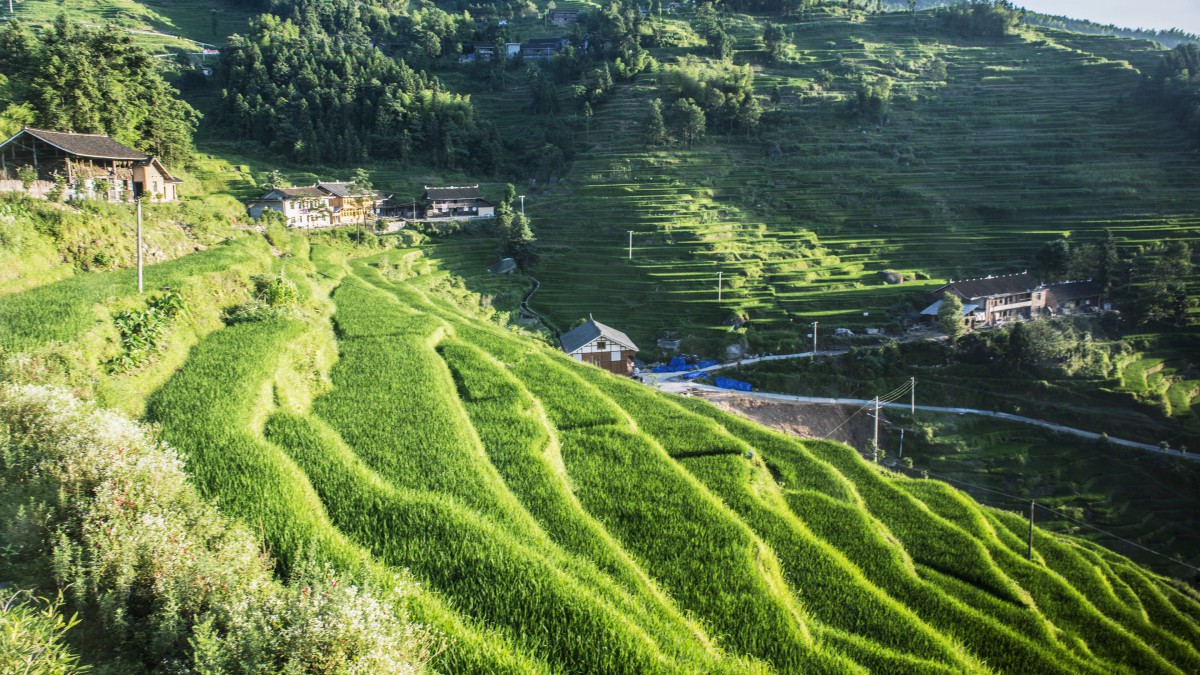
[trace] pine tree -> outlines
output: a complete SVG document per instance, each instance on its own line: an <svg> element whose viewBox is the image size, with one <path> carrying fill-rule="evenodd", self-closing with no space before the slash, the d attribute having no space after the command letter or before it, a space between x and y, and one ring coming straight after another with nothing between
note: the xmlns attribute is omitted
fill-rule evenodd
<svg viewBox="0 0 1200 675"><path fill-rule="evenodd" d="M945 334L949 337L951 344L955 343L966 331L963 315L963 306L960 298L952 293L946 292L942 298L942 303L938 310L938 318L939 324Z"/></svg>
<svg viewBox="0 0 1200 675"><path fill-rule="evenodd" d="M668 139L667 131L663 116L662 107L662 103L660 99L652 99L649 103L649 116L647 124L647 143L652 146L659 146L665 144Z"/></svg>

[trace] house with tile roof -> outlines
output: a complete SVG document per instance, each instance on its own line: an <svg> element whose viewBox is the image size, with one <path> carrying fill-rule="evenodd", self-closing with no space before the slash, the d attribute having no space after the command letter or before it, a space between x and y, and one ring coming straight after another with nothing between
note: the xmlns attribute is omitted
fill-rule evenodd
<svg viewBox="0 0 1200 675"><path fill-rule="evenodd" d="M579 326L563 334L560 338L560 345L564 352L576 360L595 365L610 372L622 375L633 375L633 358L639 350L635 343L623 332L596 321L589 315L589 319Z"/></svg>
<svg viewBox="0 0 1200 675"><path fill-rule="evenodd" d="M946 294L954 294L962 301L964 318L969 328L995 326L1013 321L1028 320L1049 316L1095 310L1101 307L1101 290L1099 285L1089 281L1077 281L1048 284L1042 282L1032 275L1024 273L993 276L949 282L932 293L939 298L920 313L925 316L936 316Z"/></svg>
<svg viewBox="0 0 1200 675"><path fill-rule="evenodd" d="M37 196L45 196L58 178L66 183L65 198L105 198L115 200L145 196L158 201L173 201L178 199L178 186L182 181L174 177L157 158L128 147L103 134L87 134L36 129L27 127L0 144L0 190L26 191ZM36 173L36 180L27 190L18 173L27 167Z"/></svg>
<svg viewBox="0 0 1200 675"><path fill-rule="evenodd" d="M494 217L495 211L494 205L484 199L478 184L470 186L425 187L421 200L424 205L425 219L456 218L473 218Z"/></svg>
<svg viewBox="0 0 1200 675"><path fill-rule="evenodd" d="M300 229L311 229L347 225L355 225L381 216L382 205L390 198L377 190L370 195L356 195L350 182L319 182L311 186L279 188L273 189L261 197L248 203L247 208L252 218L258 218L269 209L283 214L289 227Z"/></svg>

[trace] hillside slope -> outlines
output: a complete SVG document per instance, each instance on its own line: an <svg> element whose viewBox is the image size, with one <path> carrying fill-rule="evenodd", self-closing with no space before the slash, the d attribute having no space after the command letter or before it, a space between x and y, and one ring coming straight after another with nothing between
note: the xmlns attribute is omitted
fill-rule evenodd
<svg viewBox="0 0 1200 675"><path fill-rule="evenodd" d="M381 274L371 259L321 268L323 284L335 276L331 318L339 359L330 372L330 385L308 405L275 406L262 388L279 379L271 360L306 331L327 329L272 322L223 329L200 342L179 372L150 400L149 415L173 443L189 451L200 484L245 518L270 523L269 535L282 555L311 541L345 537L383 564L407 568L467 622L484 623L549 670L617 671L805 670L1072 672L1186 672L1200 667L1194 596L1112 554L1079 541L1039 533L1029 562L1019 518L980 507L953 489L878 472L843 445L798 442L750 427L705 405L680 402L578 364L474 320L422 290L437 277L422 273L417 253L407 254L418 272ZM464 645L447 656L449 671L494 667ZM227 373L222 394L209 390L215 373ZM319 521L301 528L293 518L309 512Z"/></svg>
<svg viewBox="0 0 1200 675"><path fill-rule="evenodd" d="M763 430L699 402L668 397L587 367L467 314L438 295L444 280L415 250L346 261L335 249L298 240L275 268L300 284L312 312L215 328L192 347L182 365L149 400L147 416L188 459L188 468L204 493L265 536L271 551L286 563L310 554L371 576L406 567L423 584L411 612L456 640L435 665L448 672L749 672L1192 672L1200 668L1200 603L1194 593L1091 544L1037 530L1032 560L1026 560L1025 524L1020 517L983 507L944 485L880 472L843 445L795 440ZM243 240L212 249L233 248L252 261L267 253ZM0 297L0 308L23 302L30 292ZM25 335L22 348L37 349L38 336ZM70 342L75 329L46 334Z"/></svg>

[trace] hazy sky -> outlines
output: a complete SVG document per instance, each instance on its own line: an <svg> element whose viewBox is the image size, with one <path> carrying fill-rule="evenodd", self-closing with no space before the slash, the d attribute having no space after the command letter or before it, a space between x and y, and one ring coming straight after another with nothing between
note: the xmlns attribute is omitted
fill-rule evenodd
<svg viewBox="0 0 1200 675"><path fill-rule="evenodd" d="M1080 19L1086 19L1102 24L1113 24L1123 27L1164 29L1179 28L1192 33L1200 34L1200 0L1015 0L1014 4L1030 10L1053 15L1063 15Z"/></svg>

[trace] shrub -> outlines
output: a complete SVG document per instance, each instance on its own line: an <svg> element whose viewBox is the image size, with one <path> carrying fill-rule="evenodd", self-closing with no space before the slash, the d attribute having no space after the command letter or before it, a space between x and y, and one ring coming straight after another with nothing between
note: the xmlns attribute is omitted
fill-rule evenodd
<svg viewBox="0 0 1200 675"><path fill-rule="evenodd" d="M183 461L172 449L151 439L139 424L50 388L0 386L0 479L6 490L28 495L19 506L10 501L0 523L45 533L47 542L20 550L31 566L52 571L59 587L69 585L68 602L82 617L95 646L127 672L146 669L187 672L419 672L440 647L437 639L421 627L408 624L390 599L340 581L337 571L315 562L297 565L290 584L281 584L271 576L272 564L249 531L229 522L200 497L183 472Z"/></svg>
<svg viewBox="0 0 1200 675"><path fill-rule="evenodd" d="M300 290L294 282L282 275L267 274L251 276L254 296L250 301L234 307L226 312L225 321L230 325L254 321L262 321L275 318L295 317L300 301Z"/></svg>
<svg viewBox="0 0 1200 675"><path fill-rule="evenodd" d="M168 290L162 295L150 299L144 308L118 312L113 319L119 334L120 352L106 363L111 372L123 372L142 366L148 362L152 353L160 349L172 322L181 314L186 312L186 306L181 296L176 292Z"/></svg>
<svg viewBox="0 0 1200 675"><path fill-rule="evenodd" d="M37 597L27 591L0 590L0 673L35 673L39 675L59 675L86 672L86 668L77 665L78 658L63 641L64 634L79 623L77 616L65 620L59 611L62 604L61 595L54 602Z"/></svg>

